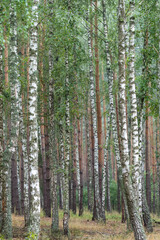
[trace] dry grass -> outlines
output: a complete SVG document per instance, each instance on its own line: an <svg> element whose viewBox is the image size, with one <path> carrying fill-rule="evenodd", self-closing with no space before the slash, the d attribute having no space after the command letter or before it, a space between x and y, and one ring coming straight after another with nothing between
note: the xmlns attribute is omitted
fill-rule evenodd
<svg viewBox="0 0 160 240"><path fill-rule="evenodd" d="M106 214L106 220L107 218L106 224L102 223L92 222L92 215L87 211L85 211L84 216L80 217L71 213L70 220L70 240L127 240L134 240L134 236L133 233L128 232L126 228L126 224L121 224L121 217L118 213L114 212L111 214ZM60 221L60 231L52 236L50 231L51 225L51 219L45 217L41 213L41 231L40 240L47 240L51 239L56 240L67 240L67 238L63 236L62 223L63 213L61 210L59 215ZM24 222L23 217L13 215L13 239L18 240L25 239L25 235ZM147 240L160 240L160 224L154 224L154 232L147 235ZM153 216L154 219L158 220L157 216Z"/></svg>

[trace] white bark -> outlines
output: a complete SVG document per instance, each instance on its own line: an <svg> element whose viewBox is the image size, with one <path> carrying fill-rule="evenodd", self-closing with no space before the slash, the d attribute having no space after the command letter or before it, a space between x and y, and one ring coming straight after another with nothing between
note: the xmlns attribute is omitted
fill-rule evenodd
<svg viewBox="0 0 160 240"><path fill-rule="evenodd" d="M132 171L132 180L135 197L137 204L138 207L139 205L139 211L141 215L142 211L142 187L140 173L140 167L139 148L138 127L137 103L136 93L135 78L135 19L134 15L135 7L135 0L131 0L133 1L130 1L130 9L131 13L130 18L130 28L129 49L129 77L130 89L131 109L131 126L132 146L133 153L132 166L133 164Z"/></svg>
<svg viewBox="0 0 160 240"><path fill-rule="evenodd" d="M107 173L106 169L107 171L106 167L108 167L109 163L106 162L108 161L107 154L109 150L108 148L109 142L109 131L110 121L110 117L108 116L107 122L108 126L107 131L107 135L105 141L104 157L104 164L103 171L102 186L102 216L105 221L105 205L106 189L106 171Z"/></svg>
<svg viewBox="0 0 160 240"><path fill-rule="evenodd" d="M28 105L29 103L29 119L30 135L29 139L30 143L29 152L29 162L30 184L30 194L31 196L29 222L28 231L33 233L37 235L37 239L39 238L40 226L40 190L39 185L38 162L38 127L37 116L38 118L37 109L37 87L38 83L37 72L37 62L38 40L37 32L38 14L38 8L39 0L35 0L33 1L32 10L33 22L33 26L30 37L30 53L31 51L30 60L30 64L29 71L30 77L29 100Z"/></svg>
<svg viewBox="0 0 160 240"><path fill-rule="evenodd" d="M105 40L105 44L106 62L106 67L108 79L109 91L109 96L110 110L111 122L113 133L114 144L116 160L117 162L117 166L119 170L121 169L120 156L119 146L117 129L116 118L116 113L114 105L113 90L113 72L111 66L111 60L109 47L108 38L108 32L106 18L106 8L104 0L102 0L103 12L103 21Z"/></svg>
<svg viewBox="0 0 160 240"><path fill-rule="evenodd" d="M125 15L125 5L124 0L119 0L118 10L119 24L119 103L120 107L121 125L121 143L122 157L121 161L122 167L122 173L125 191L126 197L129 213L130 218L134 232L135 239L137 240L141 240L146 239L145 233L143 227L139 213L137 210L136 205L136 201L135 201L133 189L130 176L129 163L129 158L128 141L127 130L126 111L125 100L126 102L125 95L125 81L126 83L125 74L125 21L124 23Z"/></svg>
<svg viewBox="0 0 160 240"><path fill-rule="evenodd" d="M26 116L23 112L23 104L21 96L20 98L19 104L20 106L20 130L22 146L23 159L23 163L24 179L24 212L25 226L29 225L28 224L29 218L29 169L28 162L27 145L27 133L26 120Z"/></svg>
<svg viewBox="0 0 160 240"><path fill-rule="evenodd" d="M99 191L99 173L98 154L98 142L97 123L97 119L95 95L95 84L93 74L93 65L92 58L93 60L91 45L91 35L89 27L88 28L88 41L89 59L90 63L89 61L90 81L90 92L91 110L93 118L93 124L94 142L94 174L95 192L95 205L96 216L95 216L97 220L100 220L101 216L100 215L101 205Z"/></svg>
<svg viewBox="0 0 160 240"><path fill-rule="evenodd" d="M77 173L76 171L77 180L77 184L78 198L78 203L80 200L80 172L79 161L79 157L78 142L78 132L76 128L76 169Z"/></svg>
<svg viewBox="0 0 160 240"><path fill-rule="evenodd" d="M64 212L63 219L63 224L64 234L67 235L69 234L69 172L70 154L70 130L69 132L70 126L70 115L69 96L69 71L68 73L69 68L68 55L68 50L66 50L66 56L65 60L66 70L66 82L65 80L66 88L66 115L65 119L66 125L66 140L65 138L66 144L65 153L64 170L65 170L64 177L64 183L63 198L64 204L63 208Z"/></svg>
<svg viewBox="0 0 160 240"><path fill-rule="evenodd" d="M63 207L63 201L64 203L63 199L64 183L64 148L63 133L63 123L61 119L59 123L60 140L59 148L60 154L59 153L60 157L60 166L61 170L60 177L60 182L62 194L61 197L62 195L62 209Z"/></svg>

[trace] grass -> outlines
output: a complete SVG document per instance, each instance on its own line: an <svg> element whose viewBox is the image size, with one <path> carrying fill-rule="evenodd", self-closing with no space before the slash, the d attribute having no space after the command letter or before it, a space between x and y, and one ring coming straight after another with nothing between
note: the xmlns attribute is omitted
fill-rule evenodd
<svg viewBox="0 0 160 240"><path fill-rule="evenodd" d="M69 225L70 231L70 240L108 240L134 240L134 236L132 232L128 232L125 224L121 224L121 215L116 212L106 213L106 223L100 223L92 221L92 215L89 211L85 210L83 216L79 217L77 212L76 216L70 211L70 221ZM63 236L63 212L61 209L59 212L60 228L59 232L55 233L53 237L50 230L51 228L51 219L44 216L44 212L41 212L41 229L40 240L65 240L69 239ZM16 240L25 239L26 233L24 227L24 222L23 217L13 215L13 239ZM160 240L160 224L153 223L154 228L154 232L151 234L147 234L147 240ZM156 221L160 221L158 217L152 214L152 218L156 220Z"/></svg>

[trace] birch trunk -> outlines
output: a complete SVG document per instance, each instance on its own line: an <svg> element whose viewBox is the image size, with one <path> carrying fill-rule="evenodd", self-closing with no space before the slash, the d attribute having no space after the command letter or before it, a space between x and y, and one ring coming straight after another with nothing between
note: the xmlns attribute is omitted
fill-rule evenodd
<svg viewBox="0 0 160 240"><path fill-rule="evenodd" d="M50 157L52 164L53 168L52 166L52 224L51 228L52 232L53 233L58 230L59 226L58 204L58 193L57 186L58 188L57 179L57 170L58 166L57 159L55 135L55 120L54 113L55 115L54 92L54 81L52 75L53 64L52 53L50 49L49 54L49 67L50 73L49 92L49 105L50 125L49 139L50 147Z"/></svg>
<svg viewBox="0 0 160 240"><path fill-rule="evenodd" d="M83 165L82 160L82 136L81 138L82 132L82 120L81 123L81 128L80 125L80 121L78 118L78 124L77 122L78 126L78 147L79 157L79 161L80 177L80 191L79 206L79 215L80 217L83 213L83 168L82 163Z"/></svg>
<svg viewBox="0 0 160 240"><path fill-rule="evenodd" d="M28 232L33 232L37 235L37 239L39 238L40 226L40 188L39 184L38 163L38 127L37 116L38 118L37 109L37 87L38 83L37 72L37 63L38 41L37 27L38 17L38 10L39 0L34 0L33 2L32 9L32 13L34 17L32 21L33 21L33 27L30 36L30 53L31 51L30 60L30 65L29 70L30 78L29 99L28 103L29 107L29 126L30 134L29 139L30 143L29 148L29 162L30 184L30 197L31 195L30 202L30 208L29 221Z"/></svg>
<svg viewBox="0 0 160 240"><path fill-rule="evenodd" d="M15 201L14 201L17 212L20 213L20 201L18 191L18 173L17 168L19 163L18 158L18 145L19 125L19 100L20 94L19 96L20 90L20 86L18 78L19 77L18 70L18 57L17 40L17 36L16 15L16 6L14 2L15 1L11 1L10 8L10 21L11 29L10 50L10 58L9 56L10 63L9 61L10 68L9 75L10 79L11 95L11 128L10 149L12 165L15 168L13 169L14 175L15 176L11 175L14 183L14 185L12 185L12 190L14 197Z"/></svg>
<svg viewBox="0 0 160 240"><path fill-rule="evenodd" d="M139 209L140 215L142 212L142 186L140 174L140 167L139 150L139 145L138 130L138 126L137 105L136 91L135 80L135 19L134 15L135 7L135 0L131 0L133 1L130 1L130 9L131 13L130 20L130 29L129 48L129 52L130 56L129 63L129 76L130 90L131 110L131 128L132 148L132 164L133 168L132 173L132 180L135 197L136 203L137 201L137 207L139 204Z"/></svg>
<svg viewBox="0 0 160 240"><path fill-rule="evenodd" d="M118 26L119 32L118 30L119 38L119 99L121 122L121 137L122 157L121 161L122 167L122 174L125 191L126 198L128 207L129 213L130 218L134 232L135 239L137 240L141 240L146 239L145 233L143 227L139 213L137 210L136 206L136 202L134 198L133 188L132 185L130 176L129 165L129 154L128 145L127 124L126 113L125 100L126 102L125 95L125 42L125 5L124 0L119 0L118 7Z"/></svg>
<svg viewBox="0 0 160 240"><path fill-rule="evenodd" d="M88 210L91 211L93 210L93 204L92 183L92 164L91 147L91 139L90 134L89 130L90 132L89 119L89 113L90 115L89 107L87 106L86 115L86 131L87 139L86 137L87 143L87 158L88 174ZM89 100L88 103L87 105L88 105L89 105Z"/></svg>
<svg viewBox="0 0 160 240"><path fill-rule="evenodd" d="M114 143L115 153L118 170L119 171L121 171L120 155L118 139L118 136L116 124L116 112L114 106L113 89L113 72L111 68L111 61L109 49L108 36L108 32L106 20L106 8L104 0L102 0L103 12L103 21L105 40L105 44L106 62L106 67L108 79L109 89L109 94L110 112L111 120L113 133L113 137Z"/></svg>
<svg viewBox="0 0 160 240"><path fill-rule="evenodd" d="M62 170L62 172L60 174L60 183L62 195L61 196L62 210L63 208L63 202L64 204L63 198L64 182L64 148L63 133L63 125L62 120L60 120L59 125L60 142L59 147L60 153L59 151L60 159L60 167Z"/></svg>
<svg viewBox="0 0 160 240"><path fill-rule="evenodd" d="M109 201L107 201L108 204L107 211L111 211L110 200L110 196L109 185L109 171L108 154L109 148L108 150L109 140L109 134L110 130L109 132L110 121L110 117L109 116L107 120L108 126L107 133L105 137L105 141L104 158L103 174L102 177L103 175L102 186L102 217L104 221L106 221L105 212L105 202L106 188L107 190L107 200L109 200ZM107 181L107 187L106 184L106 178L108 178ZM107 174L108 172L108 176Z"/></svg>
<svg viewBox="0 0 160 240"><path fill-rule="evenodd" d="M9 148L10 150L10 130L11 126L10 121L11 121L10 114L10 103L7 103L5 114L5 120L7 128L5 131L6 133L6 146L3 158L3 168L2 173L3 171L2 186L2 224L1 231L5 238L12 238L12 227L11 208L11 163L9 159L11 158ZM9 90L8 70L8 45L7 34L6 25L4 28L4 38L5 42L4 46L5 46L4 52L5 56L4 62L5 66L5 87L8 92Z"/></svg>
<svg viewBox="0 0 160 240"><path fill-rule="evenodd" d="M74 144L73 151L73 207L72 209L74 214L76 214L76 194L77 180L77 176L76 171L77 167L76 156L76 145L77 135L76 122L76 118L74 118L73 123L73 129L74 127L73 134L74 134L73 137L73 146Z"/></svg>
<svg viewBox="0 0 160 240"><path fill-rule="evenodd" d="M70 124L70 117L69 110L70 112L69 103L69 77L68 72L69 68L68 55L68 50L66 50L66 57L65 61L66 69L66 82L65 80L66 88L66 114L65 118L66 126L66 142L64 167L65 172L64 175L64 187L63 198L64 204L63 211L64 209L63 222L63 226L64 234L67 235L69 234L69 196L69 172L70 154L70 130L69 132Z"/></svg>
<svg viewBox="0 0 160 240"><path fill-rule="evenodd" d="M98 40L98 25L97 12L98 2L99 1L95 0L95 37L95 70L96 88L96 99L97 117L97 124L98 142L98 152L99 170L99 184L100 200L102 203L102 170L104 163L103 155L102 142L102 125L101 108L100 90L99 85L99 57Z"/></svg>
<svg viewBox="0 0 160 240"><path fill-rule="evenodd" d="M90 93L91 109L91 113L93 117L93 126L94 144L94 183L95 191L94 189L95 203L94 209L93 212L95 210L93 218L97 220L100 220L101 216L101 204L99 192L99 177L98 158L98 143L97 124L97 116L96 111L95 92L95 87L93 73L93 58L91 44L91 35L89 27L88 30L88 44L90 64L89 66L90 76Z"/></svg>

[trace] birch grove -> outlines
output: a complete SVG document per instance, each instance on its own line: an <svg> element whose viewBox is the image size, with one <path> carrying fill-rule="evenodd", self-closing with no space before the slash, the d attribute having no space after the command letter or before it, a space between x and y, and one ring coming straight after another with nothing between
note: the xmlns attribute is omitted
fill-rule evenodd
<svg viewBox="0 0 160 240"><path fill-rule="evenodd" d="M113 236L117 239L124 238L134 238L138 240L146 239L150 236L159 240L160 188L160 103L159 99L160 83L160 35L159 2L151 1L120 0L116 1L98 0L79 1L37 0L6 0L0 2L0 239L61 239L66 238L70 239L87 238L100 239Z"/></svg>

